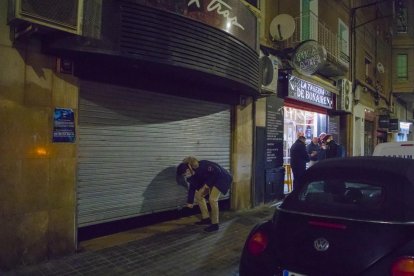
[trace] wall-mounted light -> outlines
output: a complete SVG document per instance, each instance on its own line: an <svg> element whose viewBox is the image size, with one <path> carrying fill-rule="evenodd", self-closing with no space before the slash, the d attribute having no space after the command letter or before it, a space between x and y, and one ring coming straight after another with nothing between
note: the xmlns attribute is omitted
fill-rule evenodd
<svg viewBox="0 0 414 276"><path fill-rule="evenodd" d="M37 147L35 150L36 154L39 156L47 156L48 154L47 150L45 149L47 148L41 147Z"/></svg>

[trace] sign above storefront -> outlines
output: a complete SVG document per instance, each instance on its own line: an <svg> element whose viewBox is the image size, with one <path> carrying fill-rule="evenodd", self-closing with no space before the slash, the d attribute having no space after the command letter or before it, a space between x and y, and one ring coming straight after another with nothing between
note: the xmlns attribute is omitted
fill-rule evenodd
<svg viewBox="0 0 414 276"><path fill-rule="evenodd" d="M327 52L325 48L317 42L313 40L308 40L299 45L296 49L292 58L292 63L294 68L301 74L309 76L315 74L318 70L324 66L327 61Z"/></svg>
<svg viewBox="0 0 414 276"><path fill-rule="evenodd" d="M290 74L289 78L288 95L287 97L293 99L300 101L305 102L326 108L327 109L333 109L333 93L327 90L322 87L312 83L304 80Z"/></svg>
<svg viewBox="0 0 414 276"><path fill-rule="evenodd" d="M157 0L139 0L138 3L160 9L170 11L201 22L231 34L248 45L253 49L257 48L256 38L257 34L257 20L253 13L239 0L184 0L165 0L161 1Z"/></svg>

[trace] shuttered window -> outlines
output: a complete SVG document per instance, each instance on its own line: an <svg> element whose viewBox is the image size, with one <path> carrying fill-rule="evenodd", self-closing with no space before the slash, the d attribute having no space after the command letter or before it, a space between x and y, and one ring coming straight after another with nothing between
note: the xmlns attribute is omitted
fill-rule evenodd
<svg viewBox="0 0 414 276"><path fill-rule="evenodd" d="M397 77L399 81L403 81L408 80L408 58L407 54L398 54L397 57Z"/></svg>
<svg viewBox="0 0 414 276"><path fill-rule="evenodd" d="M186 156L193 155L201 159L206 159L217 162L229 170L230 165L230 105L221 104L115 86L83 81L80 88L79 121L78 177L77 182L78 223L79 227L183 207L186 202L187 188L177 184L175 180L175 167Z"/></svg>

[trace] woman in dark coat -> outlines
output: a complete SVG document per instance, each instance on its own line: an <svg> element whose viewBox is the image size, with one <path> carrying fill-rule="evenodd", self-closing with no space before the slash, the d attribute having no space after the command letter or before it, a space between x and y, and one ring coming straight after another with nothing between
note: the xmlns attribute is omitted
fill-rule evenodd
<svg viewBox="0 0 414 276"><path fill-rule="evenodd" d="M326 144L326 158L334 158L338 157L338 144L333 140L333 136L329 134L327 134L324 138L324 140Z"/></svg>

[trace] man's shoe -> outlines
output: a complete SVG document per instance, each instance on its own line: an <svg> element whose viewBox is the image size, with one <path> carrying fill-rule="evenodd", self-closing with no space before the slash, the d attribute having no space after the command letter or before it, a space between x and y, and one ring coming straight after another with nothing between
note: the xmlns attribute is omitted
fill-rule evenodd
<svg viewBox="0 0 414 276"><path fill-rule="evenodd" d="M218 230L219 229L219 225L217 224L211 224L211 225L205 228L204 231L209 232L213 232Z"/></svg>
<svg viewBox="0 0 414 276"><path fill-rule="evenodd" d="M206 225L211 224L211 220L210 218L207 218L203 219L199 220L201 221L195 222L196 225Z"/></svg>

